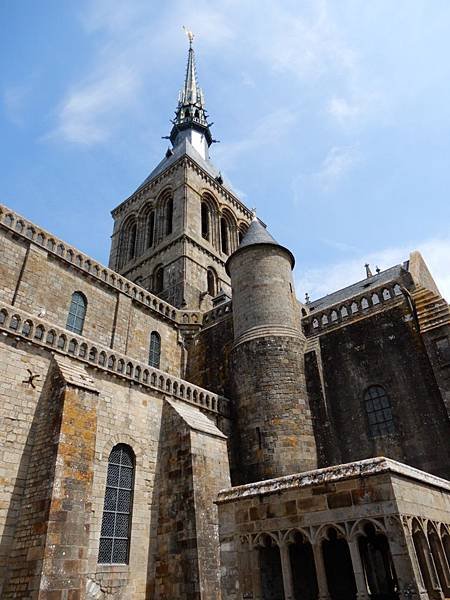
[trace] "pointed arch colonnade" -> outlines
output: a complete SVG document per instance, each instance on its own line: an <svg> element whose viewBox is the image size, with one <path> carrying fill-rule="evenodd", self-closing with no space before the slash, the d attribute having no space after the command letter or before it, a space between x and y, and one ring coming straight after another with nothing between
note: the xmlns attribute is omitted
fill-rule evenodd
<svg viewBox="0 0 450 600"><path fill-rule="evenodd" d="M444 600L450 598L450 483L402 464L380 457L237 487L222 491L218 499L221 547L223 600L249 599L254 600ZM240 588L236 596L236 580Z"/></svg>
<svg viewBox="0 0 450 600"><path fill-rule="evenodd" d="M252 583L254 598L264 600L396 600L415 597L444 600L450 597L450 526L429 521L425 526L416 518L404 518L404 532L420 596L414 595L414 591L400 588L391 546L395 547L396 541L381 519L364 518L355 522L328 524L318 528L296 529L268 531L241 536L240 543L248 550L253 578Z"/></svg>

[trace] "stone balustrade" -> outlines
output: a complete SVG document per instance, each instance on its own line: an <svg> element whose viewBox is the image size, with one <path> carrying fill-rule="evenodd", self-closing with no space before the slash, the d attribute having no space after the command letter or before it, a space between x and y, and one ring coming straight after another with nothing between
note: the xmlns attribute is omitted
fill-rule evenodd
<svg viewBox="0 0 450 600"><path fill-rule="evenodd" d="M303 327L306 335L316 335L334 326L340 326L349 322L354 319L359 318L372 310L379 309L389 303L393 303L403 297L403 292L400 286L396 281L391 284L385 284L379 288L372 290L368 293L351 298L322 310L315 311L314 308L310 308L310 313L302 319Z"/></svg>
<svg viewBox="0 0 450 600"><path fill-rule="evenodd" d="M205 327L211 325L218 320L224 317L230 316L232 312L232 300L224 303L204 313L202 322Z"/></svg>
<svg viewBox="0 0 450 600"><path fill-rule="evenodd" d="M3 303L0 306L0 330L3 335L9 335L25 341L45 348L51 351L66 355L86 363L92 367L103 370L125 379L136 385L155 389L164 394L194 405L207 411L229 417L229 400L174 376L168 374L148 365L99 344L94 343L88 339L62 328L56 327L51 323L23 311L19 311L16 307Z"/></svg>
<svg viewBox="0 0 450 600"><path fill-rule="evenodd" d="M90 257L64 242L16 213L4 205L0 205L0 224L16 234L36 244L55 256L92 277L100 281L105 285L110 286L131 297L138 303L142 304L154 311L164 318L180 324L201 324L201 312L188 310L179 310L143 288L135 284L116 272L100 264Z"/></svg>

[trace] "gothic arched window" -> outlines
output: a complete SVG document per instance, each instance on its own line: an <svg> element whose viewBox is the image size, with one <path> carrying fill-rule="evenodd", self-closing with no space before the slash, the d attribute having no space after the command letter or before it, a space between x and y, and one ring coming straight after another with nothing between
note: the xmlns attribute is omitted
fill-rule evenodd
<svg viewBox="0 0 450 600"><path fill-rule="evenodd" d="M124 444L118 444L111 451L108 462L107 478L98 557L98 562L104 564L127 564L129 559L129 547L131 528L134 479L134 469L135 465L134 454L131 448Z"/></svg>
<svg viewBox="0 0 450 600"><path fill-rule="evenodd" d="M166 235L168 235L172 233L173 227L173 199L169 198L166 203Z"/></svg>
<svg viewBox="0 0 450 600"><path fill-rule="evenodd" d="M201 234L204 239L209 240L210 217L209 212L209 207L205 202L201 202Z"/></svg>
<svg viewBox="0 0 450 600"><path fill-rule="evenodd" d="M160 266L155 269L153 277L153 290L155 294L161 293L163 291L164 287L164 270L162 266Z"/></svg>
<svg viewBox="0 0 450 600"><path fill-rule="evenodd" d="M221 242L221 249L224 254L228 254L229 252L229 232L228 225L226 219L222 217L220 220Z"/></svg>
<svg viewBox="0 0 450 600"><path fill-rule="evenodd" d="M149 359L149 365L156 368L160 367L161 342L161 338L157 331L152 331L150 336Z"/></svg>
<svg viewBox="0 0 450 600"><path fill-rule="evenodd" d="M84 322L86 313L87 301L85 296L81 292L77 291L72 294L72 297L67 320L66 329L67 329L81 335L83 330Z"/></svg>
<svg viewBox="0 0 450 600"><path fill-rule="evenodd" d="M215 296L217 292L217 277L216 273L213 268L208 268L207 273L207 286L208 294L211 296Z"/></svg>
<svg viewBox="0 0 450 600"><path fill-rule="evenodd" d="M153 211L148 215L147 228L147 248L149 248L153 246L154 242L154 238L155 216L155 212Z"/></svg>
<svg viewBox="0 0 450 600"><path fill-rule="evenodd" d="M369 430L371 437L378 437L395 432L395 427L392 412L390 399L383 387L379 385L373 385L368 388L364 395L364 403L369 426Z"/></svg>

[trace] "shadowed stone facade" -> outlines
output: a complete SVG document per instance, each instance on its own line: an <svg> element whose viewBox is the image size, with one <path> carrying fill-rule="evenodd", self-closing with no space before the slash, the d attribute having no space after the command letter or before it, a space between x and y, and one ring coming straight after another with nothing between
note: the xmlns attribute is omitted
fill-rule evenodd
<svg viewBox="0 0 450 600"><path fill-rule="evenodd" d="M172 148L141 186L112 212L114 225L109 268L0 204L0 597L9 600L220 600L348 600L443 599L450 596L450 310L419 253L413 251L407 261L324 297L302 304L296 298L292 275L294 256L272 238L263 224L238 198L208 157L212 136L196 74L191 39L186 77L170 136Z"/></svg>

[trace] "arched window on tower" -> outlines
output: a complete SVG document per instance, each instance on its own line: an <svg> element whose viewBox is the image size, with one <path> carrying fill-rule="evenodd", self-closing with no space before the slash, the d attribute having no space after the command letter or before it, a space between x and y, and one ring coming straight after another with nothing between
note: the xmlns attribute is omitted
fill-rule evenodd
<svg viewBox="0 0 450 600"><path fill-rule="evenodd" d="M210 211L208 206L205 202L201 202L201 234L204 239L209 240L210 238Z"/></svg>
<svg viewBox="0 0 450 600"><path fill-rule="evenodd" d="M217 275L214 269L210 267L207 270L207 290L209 295L214 297L217 293Z"/></svg>
<svg viewBox="0 0 450 600"><path fill-rule="evenodd" d="M81 292L77 291L72 294L71 303L69 309L67 321L66 328L67 329L81 335L83 330L84 322L86 313L87 301L85 296Z"/></svg>
<svg viewBox="0 0 450 600"><path fill-rule="evenodd" d="M158 294L162 292L164 288L164 269L162 266L158 266L155 270L153 276L153 293Z"/></svg>
<svg viewBox="0 0 450 600"><path fill-rule="evenodd" d="M161 338L157 331L152 331L150 336L149 357L149 365L156 368L160 367L161 342Z"/></svg>
<svg viewBox="0 0 450 600"><path fill-rule="evenodd" d="M165 212L166 216L166 235L170 235L172 233L173 229L173 199L169 198L166 202Z"/></svg>
<svg viewBox="0 0 450 600"><path fill-rule="evenodd" d="M246 229L242 226L238 228L238 243L239 245L242 241L246 233Z"/></svg>
<svg viewBox="0 0 450 600"><path fill-rule="evenodd" d="M371 437L378 437L395 432L395 427L392 412L390 399L383 387L379 385L373 385L368 388L364 395L364 403L369 426L369 430Z"/></svg>
<svg viewBox="0 0 450 600"><path fill-rule="evenodd" d="M220 220L221 242L221 249L224 254L228 254L229 252L229 231L228 224L225 218L222 217Z"/></svg>
<svg viewBox="0 0 450 600"><path fill-rule="evenodd" d="M128 237L128 260L135 258L136 254L137 227L136 223L132 223L129 230Z"/></svg>
<svg viewBox="0 0 450 600"><path fill-rule="evenodd" d="M147 219L147 248L153 247L154 241L155 218L155 211L151 211Z"/></svg>
<svg viewBox="0 0 450 600"><path fill-rule="evenodd" d="M107 478L99 546L98 563L105 564L128 564L131 527L133 497L135 458L131 448L124 444L118 444L111 451L108 462Z"/></svg>

